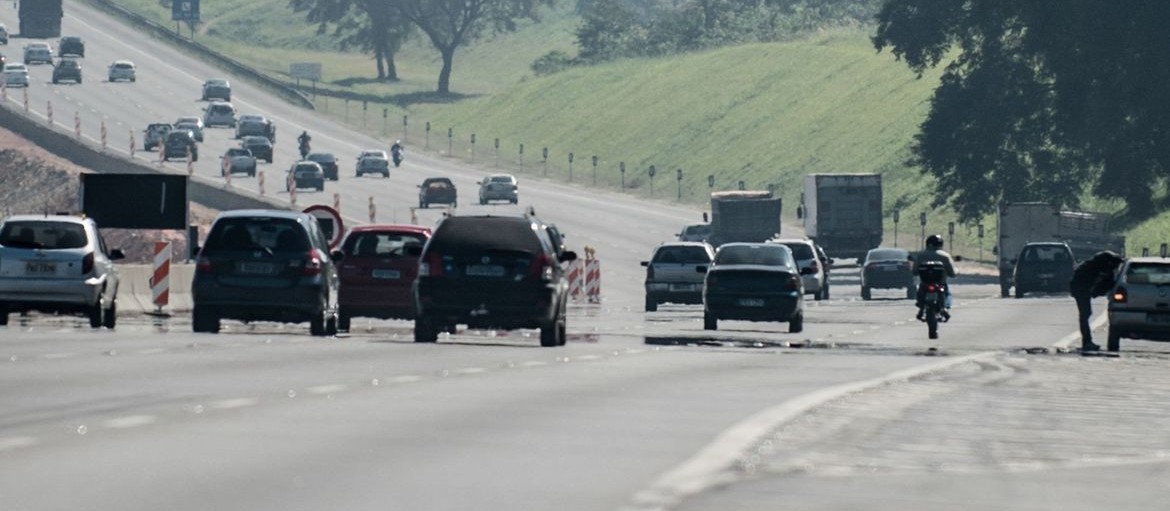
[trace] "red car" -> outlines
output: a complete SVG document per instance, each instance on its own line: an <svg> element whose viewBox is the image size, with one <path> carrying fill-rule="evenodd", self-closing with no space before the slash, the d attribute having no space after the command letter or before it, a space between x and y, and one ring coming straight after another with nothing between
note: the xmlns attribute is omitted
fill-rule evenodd
<svg viewBox="0 0 1170 511"><path fill-rule="evenodd" d="M351 317L370 317L384 319L412 319L414 315L412 296L412 285L417 275L419 253L431 235L431 229L414 225L384 225L357 226L349 230L340 246L344 256L339 265L340 284L339 297L339 330L349 331Z"/></svg>

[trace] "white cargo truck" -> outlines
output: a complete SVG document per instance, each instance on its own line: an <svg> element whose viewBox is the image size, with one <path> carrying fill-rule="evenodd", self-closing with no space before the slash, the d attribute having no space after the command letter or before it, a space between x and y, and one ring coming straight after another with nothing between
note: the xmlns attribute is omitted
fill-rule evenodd
<svg viewBox="0 0 1170 511"><path fill-rule="evenodd" d="M806 235L822 247L829 257L842 258L862 258L870 249L878 247L882 241L883 232L882 209L882 182L880 174L813 174L806 175L802 203L797 215L802 218Z"/></svg>

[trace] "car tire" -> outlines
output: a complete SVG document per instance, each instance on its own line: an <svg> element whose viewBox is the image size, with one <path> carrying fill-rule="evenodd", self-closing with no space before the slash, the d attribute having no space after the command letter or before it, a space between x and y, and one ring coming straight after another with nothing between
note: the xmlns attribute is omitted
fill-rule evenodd
<svg viewBox="0 0 1170 511"><path fill-rule="evenodd" d="M351 317L344 309L340 309L338 315L338 329L341 331L349 332L351 325Z"/></svg>
<svg viewBox="0 0 1170 511"><path fill-rule="evenodd" d="M104 309L103 309L100 296L96 304L89 308L88 313L88 317L91 328L99 328L102 326Z"/></svg>
<svg viewBox="0 0 1170 511"><path fill-rule="evenodd" d="M111 303L109 308L105 312L102 319L102 326L111 330L115 329L117 318L117 307L116 298Z"/></svg>
<svg viewBox="0 0 1170 511"><path fill-rule="evenodd" d="M906 288L906 299L916 299L915 295L916 291L914 287L912 286Z"/></svg>
<svg viewBox="0 0 1170 511"><path fill-rule="evenodd" d="M518 204L518 199L512 199L511 202L511 204Z"/></svg>
<svg viewBox="0 0 1170 511"><path fill-rule="evenodd" d="M869 287L867 286L862 286L861 291L861 298L866 301L870 300L871 298L871 291Z"/></svg>
<svg viewBox="0 0 1170 511"><path fill-rule="evenodd" d="M335 337L337 334L339 329L338 322L338 318L337 314L333 314L326 320L325 327L325 335L331 337Z"/></svg>
<svg viewBox="0 0 1170 511"><path fill-rule="evenodd" d="M1000 286L1001 290L1001 298L1008 298L1010 295L1010 285L1003 283L1002 282Z"/></svg>
<svg viewBox="0 0 1170 511"><path fill-rule="evenodd" d="M479 201L480 205L485 205L487 204L487 200L480 198Z"/></svg>
<svg viewBox="0 0 1170 511"><path fill-rule="evenodd" d="M390 175L388 171L386 171L382 173L382 176L385 178L389 178Z"/></svg>
<svg viewBox="0 0 1170 511"><path fill-rule="evenodd" d="M655 297L650 295L645 296L645 312L656 312L658 307L658 303Z"/></svg>
<svg viewBox="0 0 1170 511"><path fill-rule="evenodd" d="M1120 347L1121 334L1122 333L1112 327L1110 327L1107 336L1107 344L1106 349L1110 352L1118 352Z"/></svg>
<svg viewBox="0 0 1170 511"><path fill-rule="evenodd" d="M417 343L433 343L437 342L438 336L438 331L432 320L422 316L415 318L414 335L414 341Z"/></svg>
<svg viewBox="0 0 1170 511"><path fill-rule="evenodd" d="M272 164L273 162L273 158L270 154L265 160L267 163Z"/></svg>
<svg viewBox="0 0 1170 511"><path fill-rule="evenodd" d="M564 339L565 328L563 316L559 316L548 324L540 327L540 341L542 347L556 347L564 344Z"/></svg>
<svg viewBox="0 0 1170 511"><path fill-rule="evenodd" d="M822 293L823 295L823 283L822 285L822 289L820 289L815 293L814 294L814 301L821 301L823 298Z"/></svg>
<svg viewBox="0 0 1170 511"><path fill-rule="evenodd" d="M704 312L704 330L710 330L712 331L717 330L717 325L718 321L716 317L709 312Z"/></svg>
<svg viewBox="0 0 1170 511"><path fill-rule="evenodd" d="M192 314L192 330L196 333L218 333L220 329L220 321L213 310L205 306L196 305L193 309Z"/></svg>
<svg viewBox="0 0 1170 511"><path fill-rule="evenodd" d="M310 335L317 337L322 337L327 335L326 320L324 312L318 312L310 320Z"/></svg>
<svg viewBox="0 0 1170 511"><path fill-rule="evenodd" d="M822 291L823 297L821 297L825 300L831 299L830 298L830 286L828 281L826 277L826 280L823 285Z"/></svg>
<svg viewBox="0 0 1170 511"><path fill-rule="evenodd" d="M9 317L9 312L7 306L3 304L0 304L0 326L7 326Z"/></svg>
<svg viewBox="0 0 1170 511"><path fill-rule="evenodd" d="M1017 285L1015 289L1014 296L1016 299L1020 299L1024 297L1025 296L1025 292L1021 287Z"/></svg>
<svg viewBox="0 0 1170 511"><path fill-rule="evenodd" d="M323 184L316 186L316 190L320 192L324 191L324 186Z"/></svg>
<svg viewBox="0 0 1170 511"><path fill-rule="evenodd" d="M798 313L789 320L789 324L788 333L798 333L802 332L803 328L803 313Z"/></svg>

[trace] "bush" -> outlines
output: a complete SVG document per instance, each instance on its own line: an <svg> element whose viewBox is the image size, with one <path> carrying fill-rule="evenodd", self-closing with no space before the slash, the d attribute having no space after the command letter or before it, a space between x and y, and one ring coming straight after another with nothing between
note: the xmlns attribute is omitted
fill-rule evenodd
<svg viewBox="0 0 1170 511"><path fill-rule="evenodd" d="M573 65L574 61L564 51L554 50L538 58L532 63L531 68L537 76L542 76L552 74L563 70Z"/></svg>

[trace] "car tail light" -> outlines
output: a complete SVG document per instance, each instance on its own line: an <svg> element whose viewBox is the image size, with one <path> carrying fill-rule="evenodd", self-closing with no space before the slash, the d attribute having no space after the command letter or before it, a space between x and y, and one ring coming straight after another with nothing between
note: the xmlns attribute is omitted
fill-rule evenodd
<svg viewBox="0 0 1170 511"><path fill-rule="evenodd" d="M306 276L315 276L320 274L322 269L322 262L315 251L310 250L307 255L307 259L302 268L302 274Z"/></svg>
<svg viewBox="0 0 1170 511"><path fill-rule="evenodd" d="M533 259L530 268L530 276L547 281L551 281L553 278L553 260L546 254L542 254Z"/></svg>
<svg viewBox="0 0 1170 511"><path fill-rule="evenodd" d="M1110 296L1110 300L1115 303L1127 303L1128 298L1128 294L1126 289L1122 287L1117 287Z"/></svg>
<svg viewBox="0 0 1170 511"><path fill-rule="evenodd" d="M655 276L655 272L653 264L649 264L651 265L647 265L647 280L654 280Z"/></svg>
<svg viewBox="0 0 1170 511"><path fill-rule="evenodd" d="M791 291L797 291L800 289L802 281L799 276L790 276L787 280L785 285L785 289Z"/></svg>
<svg viewBox="0 0 1170 511"><path fill-rule="evenodd" d="M437 253L433 252L428 254L424 259L420 260L418 275L422 277L436 277L442 275L441 256Z"/></svg>
<svg viewBox="0 0 1170 511"><path fill-rule="evenodd" d="M89 274L94 269L95 261L95 256L93 252L89 252L83 257L82 262L82 274Z"/></svg>
<svg viewBox="0 0 1170 511"><path fill-rule="evenodd" d="M198 256L196 263L196 271L203 273L213 273L213 267L211 261L208 257L204 256Z"/></svg>

